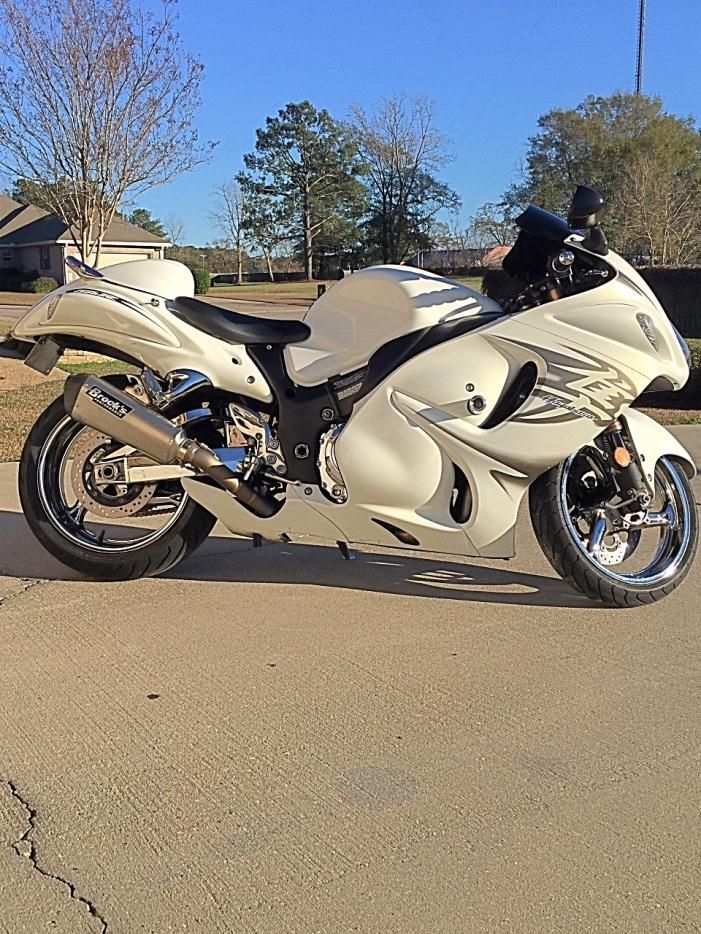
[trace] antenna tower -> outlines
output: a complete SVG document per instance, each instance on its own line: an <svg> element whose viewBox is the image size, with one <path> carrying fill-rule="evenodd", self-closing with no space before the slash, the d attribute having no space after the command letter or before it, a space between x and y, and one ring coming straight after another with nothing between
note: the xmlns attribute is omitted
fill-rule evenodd
<svg viewBox="0 0 701 934"><path fill-rule="evenodd" d="M638 30L635 87L635 91L636 95L641 95L642 91L644 56L645 23L646 17L646 8L647 0L639 0Z"/></svg>

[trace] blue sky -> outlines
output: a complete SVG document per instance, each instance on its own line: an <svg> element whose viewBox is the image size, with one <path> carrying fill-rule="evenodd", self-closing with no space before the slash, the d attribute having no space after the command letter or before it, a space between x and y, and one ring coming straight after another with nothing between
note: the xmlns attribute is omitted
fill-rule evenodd
<svg viewBox="0 0 701 934"><path fill-rule="evenodd" d="M184 221L187 242L201 244L217 236L208 218L212 189L240 168L243 154L254 147L255 129L287 102L306 99L341 118L353 102L369 108L381 97L401 92L426 95L436 100L439 128L451 138L455 160L442 175L461 194L465 219L484 201L496 199L515 176L539 115L554 107L573 107L587 95L633 89L638 0L431 0L385 0L342 2L335 0L269 0L259 3L230 0L180 0L180 29L185 45L206 64L197 124L203 138L220 141L212 162L166 186L143 195L138 202L160 217L175 213ZM701 38L698 30L701 0L649 0L644 91L660 95L669 111L701 118Z"/></svg>

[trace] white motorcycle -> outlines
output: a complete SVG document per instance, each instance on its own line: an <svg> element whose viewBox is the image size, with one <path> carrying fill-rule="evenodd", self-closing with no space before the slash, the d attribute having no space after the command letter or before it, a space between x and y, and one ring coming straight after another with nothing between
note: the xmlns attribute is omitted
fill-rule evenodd
<svg viewBox="0 0 701 934"><path fill-rule="evenodd" d="M35 343L25 362L47 373L68 347L97 352L134 364L135 375L70 376L61 397L39 417L26 442L20 465L20 494L25 515L36 537L59 560L93 578L114 580L159 574L187 557L207 538L217 518L234 533L261 541L315 536L337 542L347 557L349 542L486 558L513 557L517 510L527 489L536 537L557 574L591 599L620 608L650 603L673 591L689 571L697 548L698 518L690 481L696 472L691 456L665 429L630 406L644 390L680 389L689 377L689 350L643 279L607 246L599 224L604 202L595 190L579 187L566 221L531 205L518 219L520 234L504 266L525 285L517 297L503 306L455 282L409 266L367 268L339 282L314 303L304 320L273 320L230 312L194 298L191 272L173 261L135 261L99 271L69 259L78 278L37 302L14 327L14 337Z"/></svg>

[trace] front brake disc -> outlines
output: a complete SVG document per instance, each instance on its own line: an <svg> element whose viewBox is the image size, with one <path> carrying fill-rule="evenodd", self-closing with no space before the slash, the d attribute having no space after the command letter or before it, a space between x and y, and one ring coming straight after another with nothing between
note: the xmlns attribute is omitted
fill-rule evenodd
<svg viewBox="0 0 701 934"><path fill-rule="evenodd" d="M609 532L605 535L597 553L597 560L603 565L608 566L620 564L631 556L637 547L640 541L640 532L636 530L627 530L627 535L626 540L622 539L618 532Z"/></svg>

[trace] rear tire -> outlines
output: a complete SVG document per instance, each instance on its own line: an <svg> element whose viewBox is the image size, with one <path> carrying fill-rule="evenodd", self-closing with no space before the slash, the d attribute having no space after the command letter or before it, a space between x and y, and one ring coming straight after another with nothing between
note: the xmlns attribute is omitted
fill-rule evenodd
<svg viewBox="0 0 701 934"><path fill-rule="evenodd" d="M92 580L111 581L128 580L161 574L189 556L206 540L217 519L188 497L172 523L161 535L143 546L125 550L83 546L61 531L60 523L46 504L46 477L41 477L46 446L63 424L76 425L67 417L62 396L53 402L42 414L32 428L22 452L19 468L19 494L25 517L34 535L46 550L64 564Z"/></svg>
<svg viewBox="0 0 701 934"><path fill-rule="evenodd" d="M668 595L680 585L692 567L698 546L699 522L694 492L681 464L667 458L660 458L655 474L661 471L673 485L680 531L664 533L677 536L670 543L668 554L662 555L658 568L651 565L647 574L625 575L612 567L610 571L592 556L575 532L571 518L566 512L567 497L564 492L571 458L540 476L530 487L529 501L532 524L543 553L556 572L575 589L590 599L611 607L628 608L651 604ZM653 535L655 530L644 530L641 535Z"/></svg>

